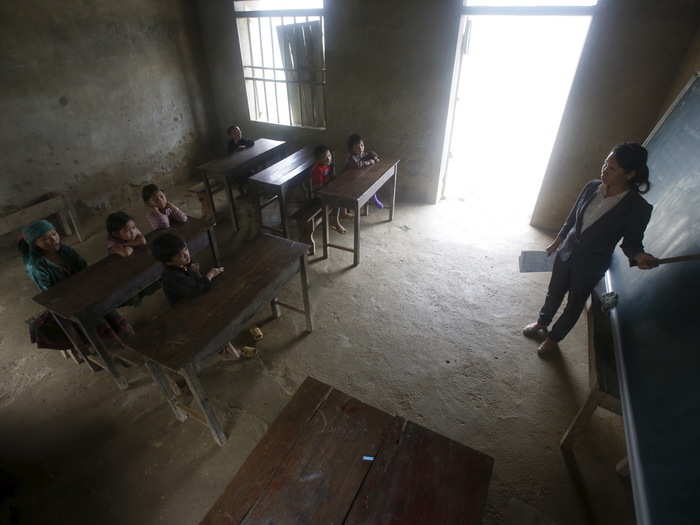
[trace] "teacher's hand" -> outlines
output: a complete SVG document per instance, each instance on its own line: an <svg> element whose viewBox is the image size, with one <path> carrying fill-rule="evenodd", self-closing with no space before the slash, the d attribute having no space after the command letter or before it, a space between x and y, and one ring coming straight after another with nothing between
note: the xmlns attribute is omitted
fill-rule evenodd
<svg viewBox="0 0 700 525"><path fill-rule="evenodd" d="M558 236L549 246L545 249L548 255L549 256L550 256L557 250L560 245L562 241Z"/></svg>
<svg viewBox="0 0 700 525"><path fill-rule="evenodd" d="M640 269L651 269L657 267L659 264L659 260L654 256L650 254L642 252L643 253L638 254L633 258L637 264Z"/></svg>

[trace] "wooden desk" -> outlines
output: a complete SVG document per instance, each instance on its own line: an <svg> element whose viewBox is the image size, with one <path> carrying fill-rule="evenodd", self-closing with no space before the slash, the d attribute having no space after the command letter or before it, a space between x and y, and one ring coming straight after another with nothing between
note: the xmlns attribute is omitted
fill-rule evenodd
<svg viewBox="0 0 700 525"><path fill-rule="evenodd" d="M360 259L360 210L385 183L393 179L392 195L388 222L393 220L395 205L396 188L398 173L398 159L382 159L381 161L367 168L346 170L320 190L318 194L324 207L322 215L323 221L323 259L328 258L328 247L330 247L354 253L353 266L359 265ZM354 211L354 249L329 243L329 229L328 214L331 207L349 208Z"/></svg>
<svg viewBox="0 0 700 525"><path fill-rule="evenodd" d="M278 233L285 237L289 237L287 202L287 193L289 188L300 181L304 176L308 176L314 161L313 147L308 146L301 149L250 177L249 182L252 188L257 194L257 205L259 221L262 228ZM279 201L281 224L281 230L263 225L262 212L263 208L275 201ZM264 203L260 203L262 196L270 193L276 196Z"/></svg>
<svg viewBox="0 0 700 525"><path fill-rule="evenodd" d="M215 279L212 289L202 296L180 302L157 317L128 342L128 346L145 357L147 365L178 420L183 421L189 416L208 426L216 442L222 446L226 437L197 375L206 359L218 353L224 345L244 330L258 311L266 304L270 304L275 318L280 317L280 306L305 314L307 331L312 332L312 324L307 279L306 257L307 245L274 236L263 234L237 251L235 256L221 261L226 271ZM296 273L300 273L304 310L280 302L277 298L278 293ZM183 376L201 412L196 411L183 402L177 388L167 375L167 370Z"/></svg>
<svg viewBox="0 0 700 525"><path fill-rule="evenodd" d="M493 465L491 457L442 436L414 423L367 405L313 378L307 378L264 436L203 520L200 525L218 525L266 523L287 524L374 524L467 525L480 523Z"/></svg>
<svg viewBox="0 0 700 525"><path fill-rule="evenodd" d="M209 177L219 178L223 182L233 225L239 230L239 224L235 200L231 183L236 179L246 177L249 171L259 165L268 162L273 158L283 156L287 142L261 138L256 140L254 146L236 152L224 158L208 162L197 167L202 171L203 180L211 208L215 212L214 202Z"/></svg>
<svg viewBox="0 0 700 525"><path fill-rule="evenodd" d="M124 377L120 375L105 345L97 333L97 328L104 320L105 315L136 295L142 290L160 279L162 272L162 264L154 259L148 246L136 247L132 256L124 258L117 255L110 255L91 265L34 297L34 301L53 313L76 349L80 347L78 338L69 323L62 323L60 319L69 319L79 325L99 358L99 365L109 371L121 389L129 387ZM195 218L189 218L187 222L176 225L169 230L158 230L145 235L149 240L165 231L174 231L186 241L191 252L196 253L208 246L211 248L215 261L219 259L214 229L210 222Z"/></svg>

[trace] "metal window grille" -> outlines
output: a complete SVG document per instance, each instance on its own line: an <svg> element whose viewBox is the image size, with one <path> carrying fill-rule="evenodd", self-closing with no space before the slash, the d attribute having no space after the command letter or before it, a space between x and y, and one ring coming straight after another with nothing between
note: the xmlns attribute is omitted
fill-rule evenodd
<svg viewBox="0 0 700 525"><path fill-rule="evenodd" d="M249 112L251 120L298 127L326 128L326 79L323 10L319 9L263 11L236 11L235 13Z"/></svg>

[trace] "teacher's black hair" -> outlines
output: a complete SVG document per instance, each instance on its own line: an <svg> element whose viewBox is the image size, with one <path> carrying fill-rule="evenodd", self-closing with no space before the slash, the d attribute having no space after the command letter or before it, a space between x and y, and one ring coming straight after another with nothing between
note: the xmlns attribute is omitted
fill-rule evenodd
<svg viewBox="0 0 700 525"><path fill-rule="evenodd" d="M615 146L611 153L621 168L628 173L634 170L635 176L629 181L632 186L638 193L643 194L649 191L650 187L649 174L649 169L647 165L648 153L645 147L637 143L626 142Z"/></svg>

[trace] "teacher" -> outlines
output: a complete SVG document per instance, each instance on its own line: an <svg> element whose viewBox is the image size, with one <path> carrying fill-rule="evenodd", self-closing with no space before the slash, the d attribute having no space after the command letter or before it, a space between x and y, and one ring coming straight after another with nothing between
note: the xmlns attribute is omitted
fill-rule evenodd
<svg viewBox="0 0 700 525"><path fill-rule="evenodd" d="M553 242L546 250L549 255L556 254L552 273L545 301L537 321L526 326L523 330L524 336L541 342L537 354L543 357L559 351L559 343L575 325L591 292L610 266L612 254L619 241L623 239L621 246L631 265L645 270L659 266L656 257L644 251L643 236L652 212L652 206L641 196L650 189L647 149L636 143L624 143L614 147L602 165L600 180L592 180L584 186L564 224ZM566 307L549 332L548 327L567 293L568 297Z"/></svg>

